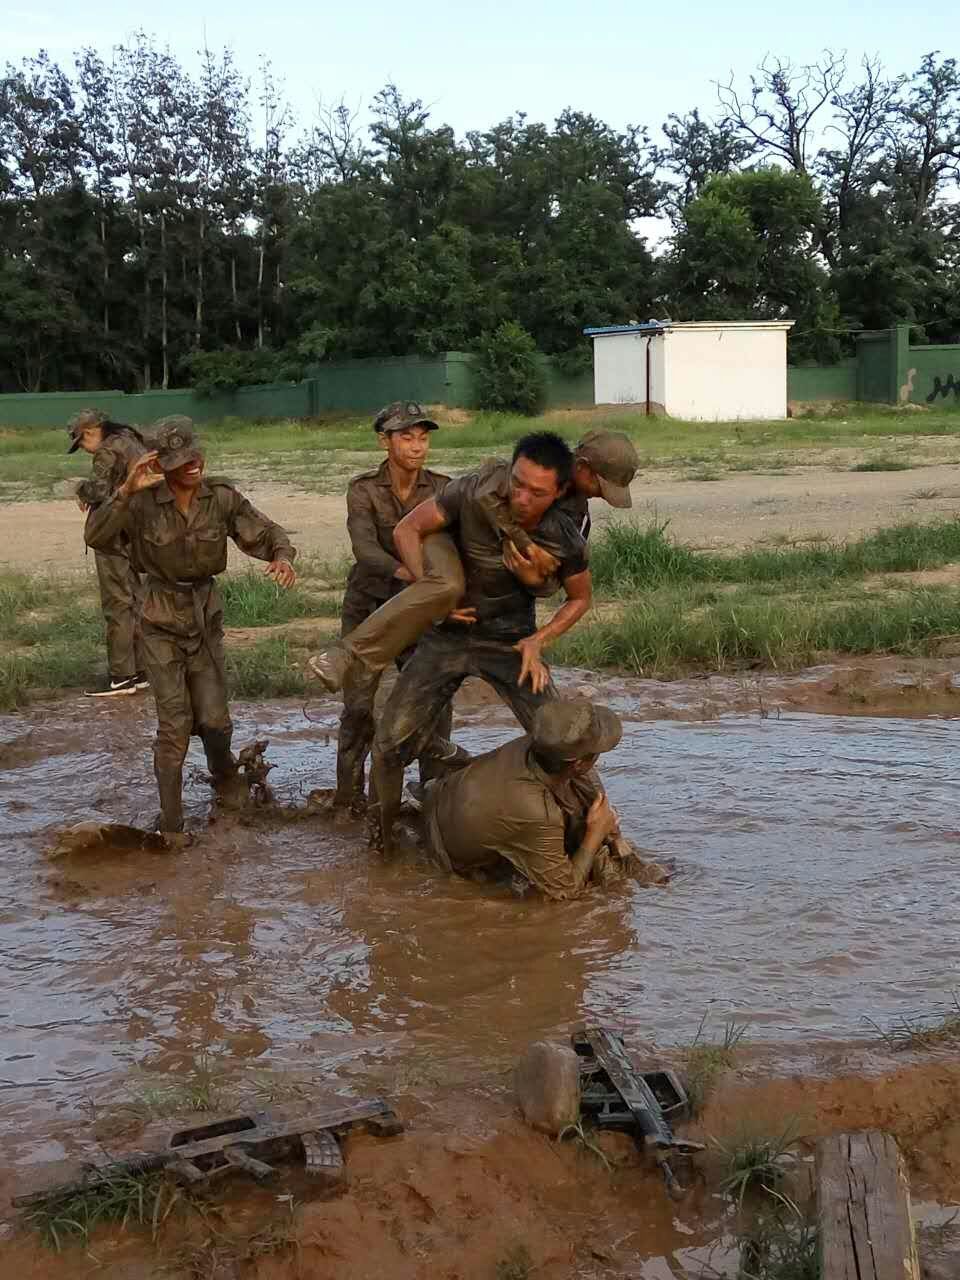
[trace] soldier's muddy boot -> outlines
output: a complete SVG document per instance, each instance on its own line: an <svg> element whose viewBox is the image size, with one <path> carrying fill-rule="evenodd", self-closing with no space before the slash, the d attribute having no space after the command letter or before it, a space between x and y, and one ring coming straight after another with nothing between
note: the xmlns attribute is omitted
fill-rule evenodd
<svg viewBox="0 0 960 1280"><path fill-rule="evenodd" d="M242 809L247 805L249 798L249 786L239 769L237 761L231 750L232 732L223 730L201 729L200 734L204 746L208 767L218 800L226 809Z"/></svg>
<svg viewBox="0 0 960 1280"><path fill-rule="evenodd" d="M154 765L161 807L161 812L157 820L157 830L165 836L174 836L183 833L182 782L182 767Z"/></svg>
<svg viewBox="0 0 960 1280"><path fill-rule="evenodd" d="M352 662L352 655L341 643L334 643L320 653L309 658L307 662L307 670L321 682L327 691L333 693L341 690Z"/></svg>

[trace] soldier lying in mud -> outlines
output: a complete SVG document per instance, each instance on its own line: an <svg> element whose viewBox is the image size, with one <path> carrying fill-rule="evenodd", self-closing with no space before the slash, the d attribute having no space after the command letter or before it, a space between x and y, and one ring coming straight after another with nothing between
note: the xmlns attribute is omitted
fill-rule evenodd
<svg viewBox="0 0 960 1280"><path fill-rule="evenodd" d="M512 880L514 889L523 893L528 887L553 900L577 897L589 882L604 884L626 870L640 871L646 883L663 883L669 874L656 864L642 864L632 855L626 859L612 858L604 844L619 834L618 817L601 789L590 799L577 784L588 779L600 754L614 750L622 736L622 723L612 711L584 700L554 700L542 705L533 718L531 732L479 757L447 777L426 783L423 806L424 842L433 862L472 880Z"/></svg>
<svg viewBox="0 0 960 1280"><path fill-rule="evenodd" d="M266 573L281 587L288 588L297 580L292 564L296 553L285 530L260 512L226 479L204 477L204 455L190 419L174 416L156 423L152 450L134 461L124 482L113 496L89 513L85 530L85 541L96 550L110 551L124 538L133 564L147 575L142 610L143 655L147 673L155 697L158 721L154 758L161 808L158 830L173 836L183 830L182 769L192 733L200 735L213 781L222 799L236 799L246 788L231 750L232 726L227 699L223 643L223 613L214 577L226 568L228 536L248 555L268 562Z"/></svg>

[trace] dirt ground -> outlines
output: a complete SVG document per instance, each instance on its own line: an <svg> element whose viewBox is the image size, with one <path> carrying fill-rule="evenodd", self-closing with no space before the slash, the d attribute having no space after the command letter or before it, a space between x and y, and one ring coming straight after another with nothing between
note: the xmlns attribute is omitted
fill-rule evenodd
<svg viewBox="0 0 960 1280"><path fill-rule="evenodd" d="M883 525L948 517L960 507L960 474L955 466L940 464L902 471L857 473L816 466L780 473L728 473L713 481L690 480L680 472L659 471L640 476L633 485L634 511L614 513L602 503L593 503L598 525L608 519L669 520L673 537L699 548L730 549L769 539L850 538ZM8 567L28 571L74 570L84 565L80 515L72 500L0 504L0 541ZM334 559L347 550L344 497L311 494L291 486L254 483L244 488L253 501L289 528L301 552Z"/></svg>
<svg viewBox="0 0 960 1280"><path fill-rule="evenodd" d="M348 1183L342 1194L322 1199L296 1171L285 1171L279 1184L260 1190L242 1181L221 1189L202 1211L183 1208L162 1225L155 1246L146 1230L98 1230L85 1251L71 1246L59 1255L10 1227L0 1250L6 1275L43 1280L106 1274L118 1280L305 1280L519 1280L526 1277L657 1280L680 1276L735 1277L736 1214L715 1192L724 1171L722 1152L715 1146L678 1170L688 1191L678 1203L667 1197L659 1174L626 1138L611 1134L599 1139L606 1162L574 1140L559 1144L524 1127L507 1089L409 1093L399 1105L408 1132L388 1142L363 1135L346 1139ZM810 1046L799 1062L748 1062L729 1074L689 1136L731 1141L745 1132L784 1132L785 1117L794 1123L796 1160L786 1191L800 1204L810 1199L816 1139L829 1133L877 1127L894 1133L907 1159L925 1278L956 1276L960 1232L951 1218L960 1190L960 1064L946 1056L900 1061L861 1045Z"/></svg>

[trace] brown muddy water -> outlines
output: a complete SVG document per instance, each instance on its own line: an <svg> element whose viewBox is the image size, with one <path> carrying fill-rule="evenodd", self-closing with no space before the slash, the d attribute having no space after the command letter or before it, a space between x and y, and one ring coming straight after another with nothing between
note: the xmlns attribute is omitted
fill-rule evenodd
<svg viewBox="0 0 960 1280"><path fill-rule="evenodd" d="M705 1012L714 1024L731 1015L750 1023L752 1038L792 1044L863 1036L865 1022L948 1005L958 981L960 926L955 769L960 725L946 717L825 716L792 711L781 697L779 718L742 711L696 720L705 685L665 686L567 673L566 687L588 688L626 718L625 738L601 769L626 831L643 848L676 858L677 875L666 890L627 885L568 904L527 903L414 866L384 866L367 854L359 829L315 816L280 822L266 817L205 827L211 801L195 746L186 771L190 822L206 834L183 852L45 856L63 826L87 820L147 823L155 811L150 751L154 720L149 699L104 706L74 699L0 719L0 989L0 1111L5 1165L21 1166L74 1156L81 1146L86 1102L181 1069L203 1048L241 1072L290 1071L346 1091L397 1087L416 1078L477 1079L504 1071L530 1039L564 1035L576 1020L596 1019L663 1046L691 1037ZM314 702L309 723L298 705L280 701L234 706L238 743L268 735L274 788L282 804L302 805L308 790L333 784L337 705ZM489 749L517 732L508 711L476 693L461 704L456 736L473 751ZM777 688L804 688L802 676Z"/></svg>

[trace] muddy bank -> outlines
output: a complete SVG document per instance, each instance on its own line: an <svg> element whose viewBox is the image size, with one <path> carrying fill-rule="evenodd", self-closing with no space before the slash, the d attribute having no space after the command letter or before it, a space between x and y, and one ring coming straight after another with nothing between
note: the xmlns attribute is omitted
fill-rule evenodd
<svg viewBox="0 0 960 1280"><path fill-rule="evenodd" d="M31 1280L103 1274L128 1280L214 1276L219 1280L435 1280L492 1280L529 1276L695 1280L736 1275L735 1237L744 1222L719 1191L724 1157L715 1147L682 1172L688 1189L679 1203L667 1198L660 1176L625 1141L604 1144L609 1167L575 1141L558 1144L523 1127L503 1089L421 1087L399 1095L408 1133L385 1143L364 1135L346 1140L348 1184L335 1198L319 1199L304 1178L291 1171L270 1192L235 1183L202 1208L181 1205L151 1244L148 1232L97 1231L85 1256L75 1247L58 1258L28 1236L9 1236L0 1251L9 1273ZM960 1238L947 1223L960 1194L960 1061L948 1059L899 1065L855 1046L813 1047L796 1057L759 1055L728 1074L699 1123L688 1131L730 1143L747 1133L777 1134L792 1120L800 1137L789 1192L801 1202L810 1187L812 1143L827 1132L879 1126L895 1134L908 1159L922 1254L960 1269Z"/></svg>

